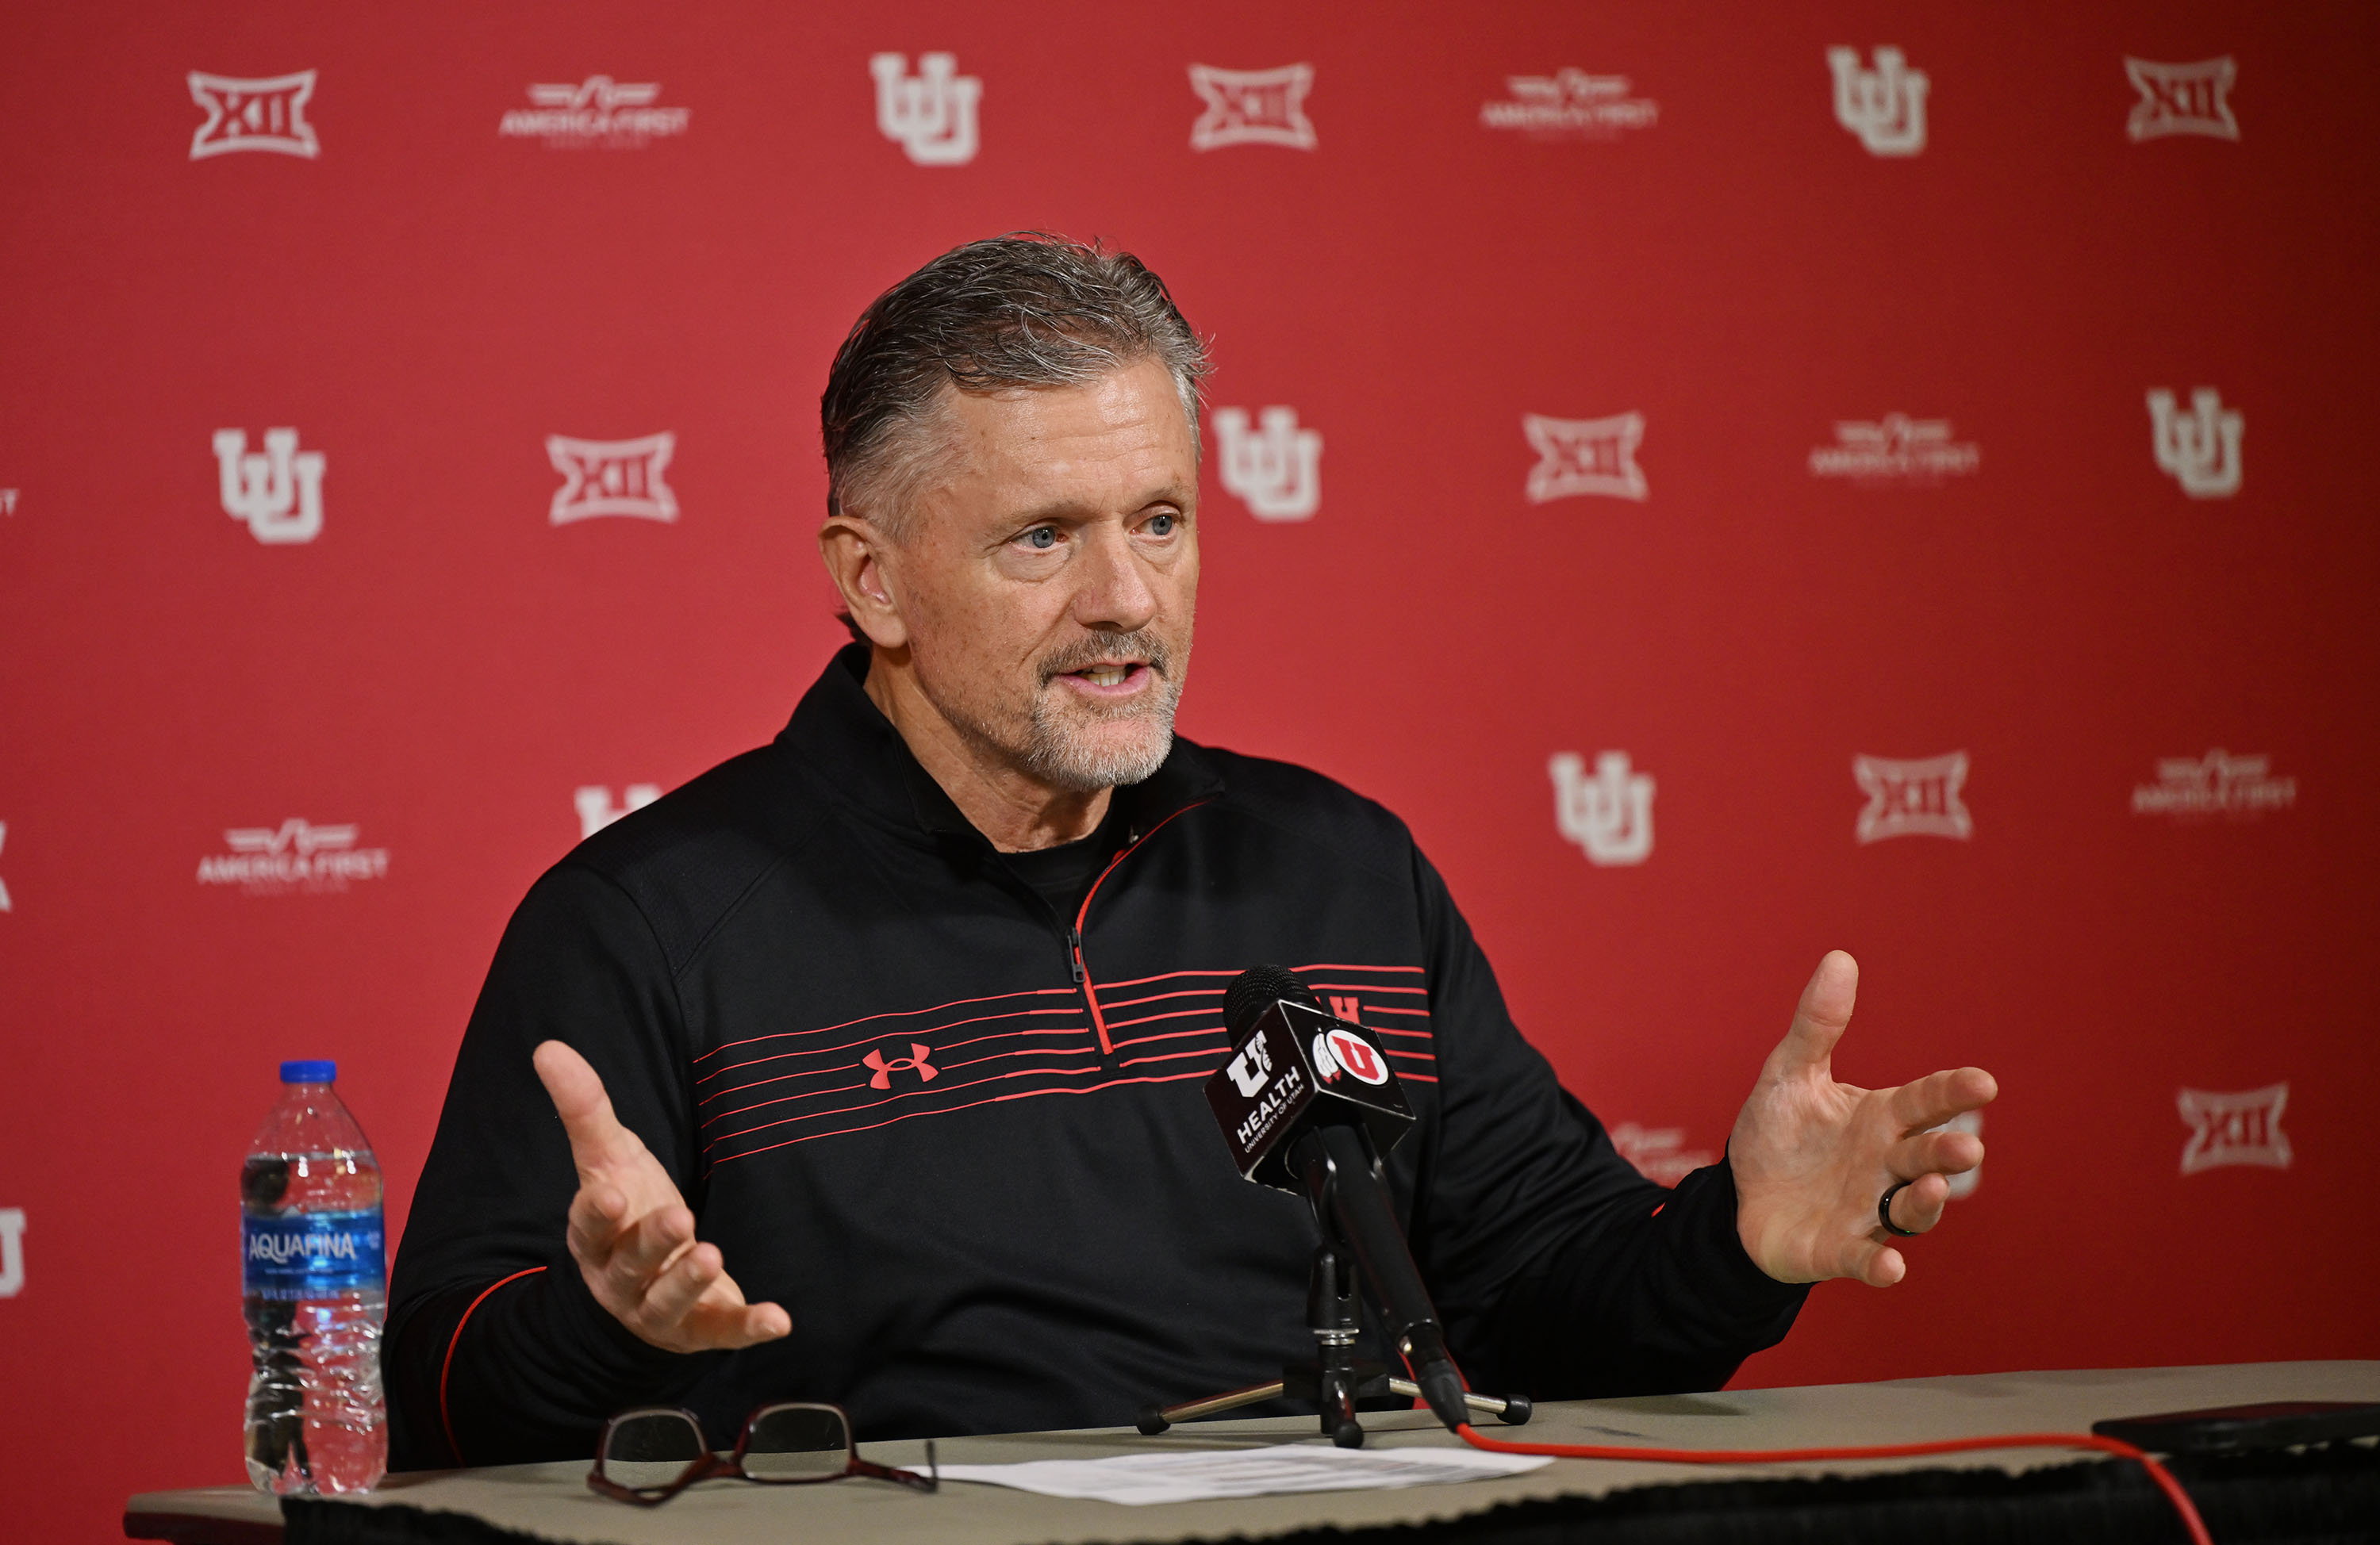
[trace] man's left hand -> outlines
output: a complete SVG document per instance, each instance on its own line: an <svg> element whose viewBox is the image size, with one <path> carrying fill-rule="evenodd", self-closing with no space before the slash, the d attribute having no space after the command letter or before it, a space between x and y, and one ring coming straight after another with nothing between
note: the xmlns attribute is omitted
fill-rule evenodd
<svg viewBox="0 0 2380 1545"><path fill-rule="evenodd" d="M1888 1188L1909 1181L1891 1200L1891 1222L1900 1228L1921 1234L1939 1223L1949 1199L1949 1177L1980 1165L1985 1146L1970 1132L1928 1130L1993 1100L1997 1080L1980 1068L1948 1069L1892 1089L1866 1090L1833 1080L1830 1053L1851 1021L1858 966L1840 949L1825 956L1803 993L1789 1032L1769 1056L1732 1129L1728 1152L1738 1196L1738 1232L1752 1261L1772 1278L1793 1284L1852 1276L1876 1287L1902 1279L1907 1264L1878 1219L1878 1201Z"/></svg>

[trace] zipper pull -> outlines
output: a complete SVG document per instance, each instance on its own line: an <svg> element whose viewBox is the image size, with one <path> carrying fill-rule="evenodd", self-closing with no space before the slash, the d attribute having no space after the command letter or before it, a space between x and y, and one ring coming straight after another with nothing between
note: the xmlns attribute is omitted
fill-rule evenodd
<svg viewBox="0 0 2380 1545"><path fill-rule="evenodd" d="M1081 935L1078 929L1069 929L1068 937L1072 959L1073 980L1079 986L1087 981L1087 972L1083 959Z"/></svg>

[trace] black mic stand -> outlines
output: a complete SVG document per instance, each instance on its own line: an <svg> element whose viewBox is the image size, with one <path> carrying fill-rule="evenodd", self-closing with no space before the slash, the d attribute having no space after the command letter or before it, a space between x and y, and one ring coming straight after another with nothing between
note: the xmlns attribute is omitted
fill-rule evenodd
<svg viewBox="0 0 2380 1545"><path fill-rule="evenodd" d="M1279 1398L1317 1401L1320 1431L1341 1448L1360 1448L1366 1435L1356 1416L1356 1401L1375 1397L1424 1398L1424 1389L1413 1381L1391 1376L1383 1364L1354 1357L1359 1332L1359 1299L1355 1253L1348 1248L1337 1225L1336 1168L1321 1159L1321 1145L1315 1144L1311 1162L1302 1165L1308 1203L1321 1239L1313 1258L1307 1300L1308 1325L1317 1344L1315 1358L1283 1365L1281 1379L1167 1406L1145 1406L1136 1418L1139 1431L1153 1437L1175 1424ZM1524 1394L1500 1398L1464 1392L1461 1399L1472 1413L1497 1417L1510 1426L1526 1422L1533 1405ZM1366 1139L1360 1147L1367 1158L1371 1148Z"/></svg>

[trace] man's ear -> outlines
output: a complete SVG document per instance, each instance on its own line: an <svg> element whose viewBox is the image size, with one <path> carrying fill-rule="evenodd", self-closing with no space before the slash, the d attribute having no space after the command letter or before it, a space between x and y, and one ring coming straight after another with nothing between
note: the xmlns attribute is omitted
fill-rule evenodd
<svg viewBox="0 0 2380 1545"><path fill-rule="evenodd" d="M840 513L831 516L821 528L819 538L822 559L856 628L877 647L899 649L908 643L907 628L901 615L898 593L882 556L892 548L880 531L864 518Z"/></svg>

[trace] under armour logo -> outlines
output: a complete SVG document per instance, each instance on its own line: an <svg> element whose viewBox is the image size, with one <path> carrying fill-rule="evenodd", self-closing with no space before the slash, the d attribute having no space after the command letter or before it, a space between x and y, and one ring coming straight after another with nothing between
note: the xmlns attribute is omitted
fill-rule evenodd
<svg viewBox="0 0 2380 1545"><path fill-rule="evenodd" d="M257 541L270 545L307 543L318 537L323 525L322 483L327 459L322 452L297 452L298 432L289 427L266 429L263 454L247 454L245 430L233 428L216 430L212 441L219 465L222 506L226 513L247 523Z"/></svg>
<svg viewBox="0 0 2380 1545"><path fill-rule="evenodd" d="M668 523L677 519L678 504L663 476L674 453L674 433L665 432L621 441L598 441L552 434L546 441L551 465L566 479L549 504L550 524L558 525L595 516L629 516Z"/></svg>
<svg viewBox="0 0 2380 1545"><path fill-rule="evenodd" d="M1244 501L1257 519L1278 522L1309 519L1318 508L1318 462L1323 445L1319 431L1299 428L1294 408L1269 405L1258 414L1261 429L1252 430L1246 410L1231 406L1215 410L1212 421L1220 441L1219 474L1225 489Z"/></svg>
<svg viewBox="0 0 2380 1545"><path fill-rule="evenodd" d="M2203 387L2192 392L2191 415L2177 414L2174 392L2160 388L2147 392L2147 404L2153 422L2153 452L2157 468L2176 477L2185 494L2199 499L2230 497L2240 489L2242 474L2240 446L2245 422L2240 411L2222 409L2217 390Z"/></svg>
<svg viewBox="0 0 2380 1545"><path fill-rule="evenodd" d="M317 73L311 69L274 78L244 80L192 71L187 78L192 98L209 115L194 135L188 158L195 160L235 151L273 151L314 159L320 152L314 129L304 118L304 108L313 92Z"/></svg>
<svg viewBox="0 0 2380 1545"><path fill-rule="evenodd" d="M580 786L574 791L574 804L582 825L582 839L589 838L632 811L645 807L657 800L662 792L658 785L644 783L625 786L621 803L614 804L608 786Z"/></svg>
<svg viewBox="0 0 2380 1545"><path fill-rule="evenodd" d="M1874 50L1875 69L1863 69L1855 48L1829 47L1827 55L1833 78L1835 115L1842 127L1857 136L1871 153L1879 156L1916 155L1925 145L1925 104L1930 78L1922 71L1905 68L1904 55L1898 47L1879 46Z"/></svg>
<svg viewBox="0 0 2380 1545"><path fill-rule="evenodd" d="M2125 56L2123 62L2128 77L2143 99L2132 107L2126 127L2128 138L2136 143L2150 139L2180 134L2194 134L2239 141L2240 127L2227 101L2228 92L2236 78L2236 65L2230 55L2190 64L2165 64Z"/></svg>
<svg viewBox="0 0 2380 1545"><path fill-rule="evenodd" d="M2287 1081L2243 1092L2213 1092L2185 1088L2178 1091L2177 1106L2182 1121L2193 1129L2180 1157L2180 1173L2185 1176L2220 1165L2249 1165L2289 1168L2293 1157L2290 1142L2279 1125L2289 1096Z"/></svg>
<svg viewBox="0 0 2380 1545"><path fill-rule="evenodd" d="M928 1060L931 1048L926 1044L910 1043L910 1056L887 1060L877 1049L870 1049L862 1059L865 1065L874 1070L869 1084L872 1089L882 1090L891 1088L892 1072L905 1069L917 1071L921 1082L930 1081L938 1076L938 1070L930 1066Z"/></svg>
<svg viewBox="0 0 2380 1545"><path fill-rule="evenodd" d="M1645 863L1653 846L1650 809L1656 788L1651 775L1633 771L1626 752L1610 751L1598 754L1595 778L1585 777L1583 758L1572 753L1555 754L1548 766L1555 788L1558 829L1563 837L1580 845L1591 862L1598 865L1631 865Z"/></svg>
<svg viewBox="0 0 2380 1545"><path fill-rule="evenodd" d="M1243 1097L1253 1097L1262 1090L1269 1080L1272 1065L1266 1038L1260 1034L1252 1039L1227 1066L1226 1070L1234 1086Z"/></svg>
<svg viewBox="0 0 2380 1545"><path fill-rule="evenodd" d="M1588 420L1564 420L1534 414L1524 415L1523 425L1526 440L1542 459L1529 471L1525 496L1534 503L1568 497L1596 495L1643 501L1648 497L1648 483L1633 457L1645 432L1645 421L1642 413L1631 413Z"/></svg>
<svg viewBox="0 0 2380 1545"><path fill-rule="evenodd" d="M1854 779L1870 799L1858 816L1855 838L1862 844L1907 836L1925 835L1962 840L1972 839L1972 816L1960 797L1970 766L1965 752L1960 751L1931 758L1899 760L1860 754L1854 757Z"/></svg>
<svg viewBox="0 0 2380 1545"><path fill-rule="evenodd" d="M1266 70L1233 71L1196 64L1189 66L1190 82L1208 105L1190 132L1192 149L1202 151L1238 144L1265 143L1311 151L1318 143L1315 127L1302 107L1315 78L1312 65L1301 63Z"/></svg>
<svg viewBox="0 0 2380 1545"><path fill-rule="evenodd" d="M983 87L980 78L955 76L955 56L946 52L921 54L917 77L906 75L906 57L898 52L873 54L869 67L877 84L877 115L880 131L901 146L914 164L939 166L963 164L974 159L978 150L978 107Z"/></svg>

